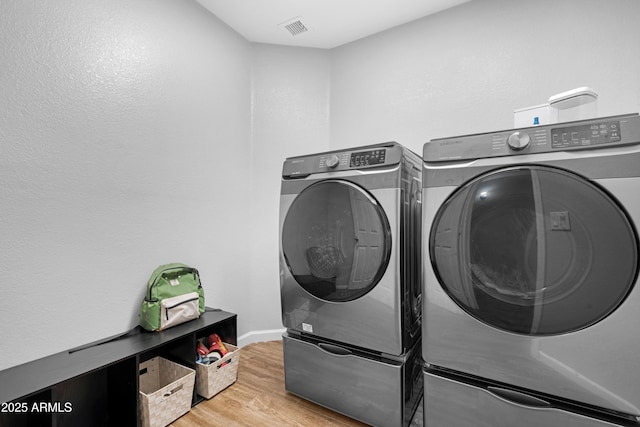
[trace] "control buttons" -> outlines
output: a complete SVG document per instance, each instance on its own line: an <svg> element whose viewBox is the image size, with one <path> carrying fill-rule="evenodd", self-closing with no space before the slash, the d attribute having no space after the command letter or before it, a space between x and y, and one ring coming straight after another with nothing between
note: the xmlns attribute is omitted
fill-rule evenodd
<svg viewBox="0 0 640 427"><path fill-rule="evenodd" d="M529 145L531 140L530 136L526 133L522 132L513 132L507 139L507 143L510 148L517 151L521 150L525 148Z"/></svg>
<svg viewBox="0 0 640 427"><path fill-rule="evenodd" d="M339 163L340 162L340 158L336 155L334 154L327 158L326 163L327 167L331 169L335 168Z"/></svg>
<svg viewBox="0 0 640 427"><path fill-rule="evenodd" d="M552 149L561 149L585 147L619 142L622 141L620 127L618 121L610 121L606 122L600 122L583 125L574 125L558 127L551 130L552 144Z"/></svg>
<svg viewBox="0 0 640 427"><path fill-rule="evenodd" d="M372 150L368 151L358 152L351 153L350 162L350 167L357 167L370 166L377 165L385 163L385 159L386 153L384 149L380 149L376 150Z"/></svg>

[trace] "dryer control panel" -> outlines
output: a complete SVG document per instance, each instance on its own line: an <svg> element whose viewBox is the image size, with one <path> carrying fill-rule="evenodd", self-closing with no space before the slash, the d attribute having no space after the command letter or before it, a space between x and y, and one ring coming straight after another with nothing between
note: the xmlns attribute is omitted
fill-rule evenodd
<svg viewBox="0 0 640 427"><path fill-rule="evenodd" d="M432 140L424 145L423 158L425 162L440 162L542 153L549 152L606 148L619 145L640 144L640 116L636 114L625 115L517 129L439 139Z"/></svg>
<svg viewBox="0 0 640 427"><path fill-rule="evenodd" d="M288 177L293 178L306 176L316 173L366 169L397 164L401 161L403 154L403 148L396 143L389 143L376 145L360 147L349 150L327 152L314 154L306 156L294 157L286 159L283 166L283 177Z"/></svg>
<svg viewBox="0 0 640 427"><path fill-rule="evenodd" d="M386 157L386 149L378 149L374 150L363 151L355 152L350 153L350 161L349 166L352 167L370 166L384 164Z"/></svg>

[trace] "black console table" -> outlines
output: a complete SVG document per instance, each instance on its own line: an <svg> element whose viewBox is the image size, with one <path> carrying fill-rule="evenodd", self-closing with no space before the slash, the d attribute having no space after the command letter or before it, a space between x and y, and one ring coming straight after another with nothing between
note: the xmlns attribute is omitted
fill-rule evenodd
<svg viewBox="0 0 640 427"><path fill-rule="evenodd" d="M156 356L160 356L194 369L196 340L215 332L226 342L237 346L237 315L223 311L208 309L200 318L160 332L135 331L128 335L109 338L0 371L0 427L29 426L139 426L138 390L139 386L139 364ZM192 406L202 400L194 388Z"/></svg>

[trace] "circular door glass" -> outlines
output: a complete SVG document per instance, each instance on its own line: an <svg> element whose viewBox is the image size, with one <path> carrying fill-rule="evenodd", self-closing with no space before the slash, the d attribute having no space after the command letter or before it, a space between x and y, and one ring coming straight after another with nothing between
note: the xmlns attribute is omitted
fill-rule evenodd
<svg viewBox="0 0 640 427"><path fill-rule="evenodd" d="M389 262L391 243L389 225L382 208L371 195L348 181L328 180L313 184L302 191L292 203L283 224L282 239L283 254L289 269L295 279L306 291L319 298L329 301L341 302L354 300L369 292L380 280Z"/></svg>
<svg viewBox="0 0 640 427"><path fill-rule="evenodd" d="M441 285L452 299L469 314L492 326L520 334L535 335L559 334L587 327L603 319L617 308L629 293L637 276L638 264L638 239L633 225L620 205L602 188L572 173L549 167L531 166L505 169L477 177L453 193L438 211L430 235L431 261Z"/></svg>

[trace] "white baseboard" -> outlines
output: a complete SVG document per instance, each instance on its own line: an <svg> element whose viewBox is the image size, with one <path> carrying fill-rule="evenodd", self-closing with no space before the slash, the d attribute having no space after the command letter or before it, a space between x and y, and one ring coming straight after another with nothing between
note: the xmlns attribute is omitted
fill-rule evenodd
<svg viewBox="0 0 640 427"><path fill-rule="evenodd" d="M242 335L238 337L237 341L238 343L238 347L242 347L246 345L258 342L271 341L281 340L283 333L287 330L284 328L282 329L275 329L267 330L251 331Z"/></svg>

